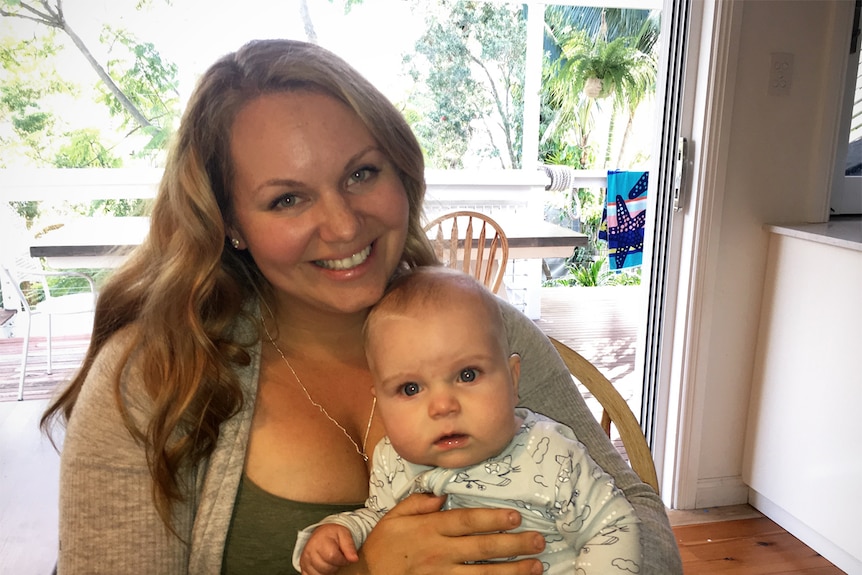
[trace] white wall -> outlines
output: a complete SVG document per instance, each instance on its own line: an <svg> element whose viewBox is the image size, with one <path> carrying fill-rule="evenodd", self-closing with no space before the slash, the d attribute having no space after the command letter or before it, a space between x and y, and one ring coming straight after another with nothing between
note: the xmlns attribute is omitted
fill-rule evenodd
<svg viewBox="0 0 862 575"><path fill-rule="evenodd" d="M733 106L720 112L731 115L722 137L728 137L727 153L710 169L721 171L720 189L713 190L713 209L700 238L712 244L698 265L710 279L698 288L698 315L705 320L692 331L674 335L698 342L687 361L696 367L685 371L684 392L695 399L688 408L689 424L697 430L690 439L690 449L688 477L694 496L682 501L680 507L702 507L746 502L749 493L742 480L743 449L767 256L768 235L764 223L825 221L838 107L845 54L848 44L853 0L746 0L735 4L742 7L741 22L734 30L738 44L737 58L726 74L735 80L727 101ZM794 54L793 78L789 96L768 95L770 56L774 51Z"/></svg>

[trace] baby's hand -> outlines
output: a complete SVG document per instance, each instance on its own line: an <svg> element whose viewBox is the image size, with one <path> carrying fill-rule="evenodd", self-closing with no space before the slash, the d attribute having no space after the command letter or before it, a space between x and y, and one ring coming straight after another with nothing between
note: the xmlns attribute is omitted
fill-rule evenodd
<svg viewBox="0 0 862 575"><path fill-rule="evenodd" d="M333 575L342 567L359 559L352 537L347 528L334 524L325 524L315 528L300 557L301 575Z"/></svg>

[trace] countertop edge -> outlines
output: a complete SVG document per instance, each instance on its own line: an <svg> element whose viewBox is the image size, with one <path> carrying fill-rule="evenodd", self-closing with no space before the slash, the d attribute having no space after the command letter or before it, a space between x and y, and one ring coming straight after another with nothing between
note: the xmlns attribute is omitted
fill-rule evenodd
<svg viewBox="0 0 862 575"><path fill-rule="evenodd" d="M823 223L805 224L768 224L764 227L769 232L805 240L862 252L862 218L835 220Z"/></svg>

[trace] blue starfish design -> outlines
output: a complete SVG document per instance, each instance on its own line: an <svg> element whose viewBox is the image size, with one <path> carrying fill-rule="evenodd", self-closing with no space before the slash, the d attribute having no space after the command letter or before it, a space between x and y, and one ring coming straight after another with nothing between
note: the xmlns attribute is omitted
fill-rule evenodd
<svg viewBox="0 0 862 575"><path fill-rule="evenodd" d="M610 245L616 245L614 256L617 268L623 268L627 254L644 250L644 230L646 210L642 211L632 218L621 195L616 195L615 199L617 214L617 226L608 230L608 241Z"/></svg>

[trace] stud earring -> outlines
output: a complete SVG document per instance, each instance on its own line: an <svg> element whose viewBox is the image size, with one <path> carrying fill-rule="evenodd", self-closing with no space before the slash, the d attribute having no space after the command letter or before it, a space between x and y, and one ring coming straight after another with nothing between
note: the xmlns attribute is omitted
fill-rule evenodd
<svg viewBox="0 0 862 575"><path fill-rule="evenodd" d="M239 239L236 238L232 238L231 240L231 244L234 249L239 249L240 243Z"/></svg>

